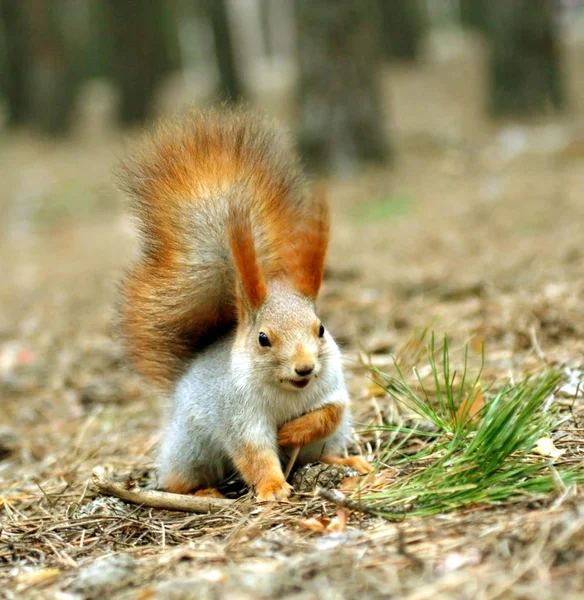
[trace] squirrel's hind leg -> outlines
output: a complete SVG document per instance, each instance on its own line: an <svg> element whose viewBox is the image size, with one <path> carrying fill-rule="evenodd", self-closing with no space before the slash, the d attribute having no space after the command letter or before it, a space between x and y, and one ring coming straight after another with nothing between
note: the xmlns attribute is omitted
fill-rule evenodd
<svg viewBox="0 0 584 600"><path fill-rule="evenodd" d="M199 487L193 482L175 475L168 475L162 485L164 490L172 493L181 494L190 494L202 497L206 497L225 498L215 487Z"/></svg>
<svg viewBox="0 0 584 600"><path fill-rule="evenodd" d="M209 437L205 437L201 432L193 428L186 428L183 422L172 422L162 441L159 454L157 467L159 488L173 493L184 494L194 493L198 495L217 496L216 486L223 480L229 463L228 458L222 450Z"/></svg>
<svg viewBox="0 0 584 600"><path fill-rule="evenodd" d="M220 498L224 498L225 496L215 488L207 488L203 489L200 489L194 492L193 496Z"/></svg>

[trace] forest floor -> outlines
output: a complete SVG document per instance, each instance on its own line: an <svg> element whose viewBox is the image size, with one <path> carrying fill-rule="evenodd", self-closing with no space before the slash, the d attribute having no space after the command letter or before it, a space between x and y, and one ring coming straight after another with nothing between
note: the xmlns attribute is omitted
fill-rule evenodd
<svg viewBox="0 0 584 600"><path fill-rule="evenodd" d="M111 182L111 168L121 147L119 136L105 134L99 139L53 143L21 135L0 138L1 223L0 264L0 598L285 598L289 599L384 598L581 598L584 591L584 498L577 488L561 488L546 496L524 496L496 505L475 504L434 517L407 517L396 522L353 511L338 532L318 532L305 528L310 517L334 517L338 509L325 500L304 496L283 505L242 504L213 515L193 515L138 507L98 495L90 483L92 468L104 465L118 478L140 478L151 470L160 420L160 400L126 367L112 324L115 283L132 253L133 234ZM334 212L333 238L320 306L325 325L343 345L359 431L395 414L395 401L372 385L359 356L385 370L426 328L449 336L457 362L462 344L469 342L475 365L481 343L485 343L485 382L516 379L551 365L577 385L562 401L568 416L553 436L566 461L581 461L584 438L584 402L578 384L583 377L584 297L582 225L584 221L584 72L582 47L568 55L568 70L574 101L566 117L535 122L490 124L482 115L484 87L474 53L439 58L418 67L396 69L387 76L396 163L392 169L373 169L354 177L331 180L329 193ZM387 438L365 432L355 438L376 461Z"/></svg>

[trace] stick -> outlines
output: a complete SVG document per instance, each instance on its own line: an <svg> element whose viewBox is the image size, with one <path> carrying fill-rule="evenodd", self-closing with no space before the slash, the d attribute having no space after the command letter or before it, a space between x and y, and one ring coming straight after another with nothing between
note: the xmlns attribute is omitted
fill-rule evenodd
<svg viewBox="0 0 584 600"><path fill-rule="evenodd" d="M346 496L337 490L330 490L319 487L316 491L316 495L334 504L339 507L345 507L352 510L372 515L377 516L375 512L356 501L346 498Z"/></svg>
<svg viewBox="0 0 584 600"><path fill-rule="evenodd" d="M284 474L285 479L287 480L294 465L298 456L299 452L301 448L300 447L296 447L294 448L293 448L287 465Z"/></svg>
<svg viewBox="0 0 584 600"><path fill-rule="evenodd" d="M214 513L233 506L235 501L228 499L178 494L144 489L136 485L130 487L126 484L116 482L106 477L103 467L96 467L92 474L92 482L95 488L103 494L113 496L134 504L160 509L189 512L201 514Z"/></svg>
<svg viewBox="0 0 584 600"><path fill-rule="evenodd" d="M532 325L529 330L530 339L534 350L539 359L545 364L548 364L548 361L541 347L538 342L536 333L535 326Z"/></svg>

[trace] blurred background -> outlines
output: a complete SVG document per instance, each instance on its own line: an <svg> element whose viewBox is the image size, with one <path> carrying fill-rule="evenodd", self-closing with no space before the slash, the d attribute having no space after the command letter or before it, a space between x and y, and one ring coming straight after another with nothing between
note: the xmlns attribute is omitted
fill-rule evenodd
<svg viewBox="0 0 584 600"><path fill-rule="evenodd" d="M189 105L221 101L257 103L290 124L311 167L336 172L354 171L367 162L389 162L395 149L391 133L411 126L391 110L391 76L408 70L428 75L416 101L439 106L432 78L444 78L443 65L448 64L450 94L472 97L456 117L439 113L432 119L443 135L458 138L467 130L468 111L478 118L541 116L579 106L568 62L582 32L582 5L578 0L221 0L115 0L1 0L0 45L2 128L10 133L21 128L33 133L65 137L82 133L100 135L114 128L140 125L161 114L179 111ZM476 74L471 80L457 63L473 60Z"/></svg>

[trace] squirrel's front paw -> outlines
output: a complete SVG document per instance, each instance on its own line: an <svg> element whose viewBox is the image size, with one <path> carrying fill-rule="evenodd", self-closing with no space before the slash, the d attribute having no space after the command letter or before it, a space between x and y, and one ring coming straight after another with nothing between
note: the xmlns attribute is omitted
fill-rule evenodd
<svg viewBox="0 0 584 600"><path fill-rule="evenodd" d="M284 501L289 497L292 491L292 486L285 481L281 481L271 481L260 484L256 487L257 497L258 501Z"/></svg>
<svg viewBox="0 0 584 600"><path fill-rule="evenodd" d="M373 471L373 467L366 461L364 457L360 456L338 457L324 456L319 459L321 463L342 465L351 467L357 470L360 475L363 475Z"/></svg>
<svg viewBox="0 0 584 600"><path fill-rule="evenodd" d="M303 415L283 425L278 432L278 445L282 447L303 447L317 440L328 437L336 430L340 423L342 418L344 409L343 406L336 404L328 404L316 410Z"/></svg>

